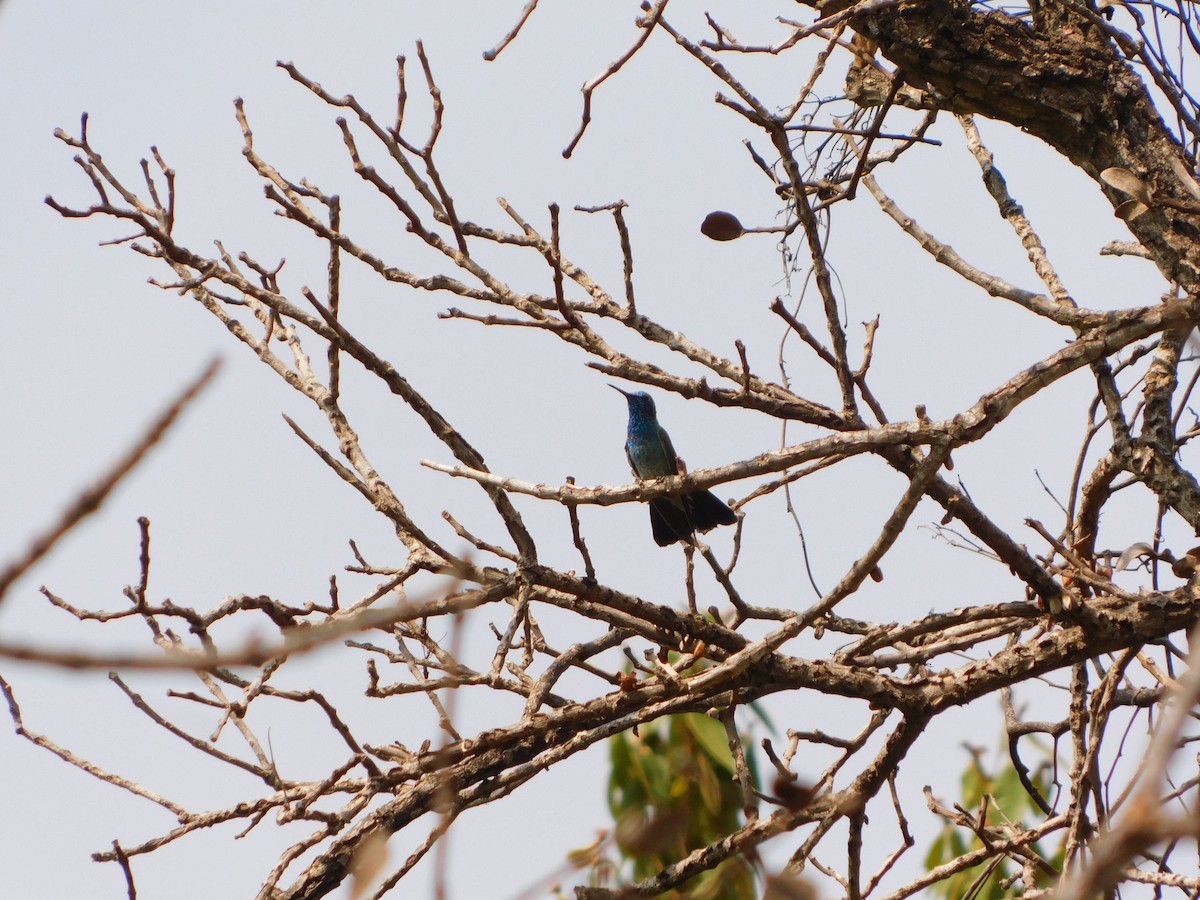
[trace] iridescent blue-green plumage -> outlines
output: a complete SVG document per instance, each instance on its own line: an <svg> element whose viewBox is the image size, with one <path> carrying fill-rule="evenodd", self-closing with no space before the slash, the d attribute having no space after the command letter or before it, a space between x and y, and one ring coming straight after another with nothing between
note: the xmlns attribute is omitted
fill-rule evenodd
<svg viewBox="0 0 1200 900"><path fill-rule="evenodd" d="M632 472L639 479L652 479L665 476L681 474L681 465L666 430L659 424L653 399L645 392L630 393L612 386L626 397L629 415L625 448ZM731 508L708 490L698 489L680 496L666 496L649 501L653 537L660 547L679 541L689 542L695 531L706 532L719 525L734 524L737 516Z"/></svg>

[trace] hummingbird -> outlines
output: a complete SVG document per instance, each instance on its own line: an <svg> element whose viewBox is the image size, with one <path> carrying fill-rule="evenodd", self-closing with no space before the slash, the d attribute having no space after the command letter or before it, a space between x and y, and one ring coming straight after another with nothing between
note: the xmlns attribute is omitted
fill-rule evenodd
<svg viewBox="0 0 1200 900"><path fill-rule="evenodd" d="M682 461L676 454L668 434L658 421L653 397L644 392L629 393L614 385L609 385L626 397L629 414L625 447L627 458L635 478L648 480L666 476L686 474ZM653 538L659 546L667 546L677 541L690 543L695 531L706 532L719 525L727 525L736 523L736 513L708 489L697 489L685 494L659 497L649 501Z"/></svg>

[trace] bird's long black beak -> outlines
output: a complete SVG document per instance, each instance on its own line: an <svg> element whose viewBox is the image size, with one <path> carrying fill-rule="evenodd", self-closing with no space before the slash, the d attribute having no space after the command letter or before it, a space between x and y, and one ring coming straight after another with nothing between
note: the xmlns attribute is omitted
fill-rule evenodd
<svg viewBox="0 0 1200 900"><path fill-rule="evenodd" d="M622 394L628 399L632 397L632 394L613 384L609 383L608 387L609 386L616 390Z"/></svg>

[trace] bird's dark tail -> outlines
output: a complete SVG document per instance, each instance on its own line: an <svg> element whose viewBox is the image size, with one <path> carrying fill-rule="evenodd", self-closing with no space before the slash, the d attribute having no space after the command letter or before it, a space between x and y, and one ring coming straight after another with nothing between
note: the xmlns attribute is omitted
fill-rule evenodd
<svg viewBox="0 0 1200 900"><path fill-rule="evenodd" d="M658 546L667 546L678 541L687 541L693 533L694 529L685 507L677 497L661 497L649 501L650 515L654 540Z"/></svg>
<svg viewBox="0 0 1200 900"><path fill-rule="evenodd" d="M649 502L653 538L659 546L666 546L679 541L687 542L695 531L706 532L720 525L727 525L736 523L736 514L729 506L708 490L699 490L684 496L682 504L676 497L660 497Z"/></svg>
<svg viewBox="0 0 1200 900"><path fill-rule="evenodd" d="M692 526L702 532L706 532L717 526L735 524L737 515L728 505L709 490L699 490L684 496L685 503Z"/></svg>

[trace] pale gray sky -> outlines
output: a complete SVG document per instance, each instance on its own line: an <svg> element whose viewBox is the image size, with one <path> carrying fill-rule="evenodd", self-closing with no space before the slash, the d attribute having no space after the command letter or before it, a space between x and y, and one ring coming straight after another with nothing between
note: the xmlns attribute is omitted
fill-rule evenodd
<svg viewBox="0 0 1200 900"><path fill-rule="evenodd" d="M563 205L563 251L619 295L620 255L610 218L571 213L571 206L628 200L640 311L730 357L741 337L756 369L773 378L782 323L766 307L789 289L770 236L714 245L697 231L706 212L729 208L748 225L773 224L778 201L740 143L749 133L735 115L711 103L719 84L661 34L595 97L592 126L572 161L560 158L580 119L579 87L632 41L636 2L544 2L519 40L491 65L480 58L516 21L522 2L76 4L11 0L0 7L0 195L3 199L0 277L3 465L0 469L0 559L8 559L119 453L162 404L219 352L226 362L217 382L106 505L13 590L0 613L2 634L76 648L145 647L142 629L79 625L41 600L39 584L78 605L113 609L137 574L137 516L152 519L155 596L207 608L233 592L266 593L297 603L323 596L329 576L350 562L350 537L378 564L395 563L403 550L385 526L290 433L279 414L286 411L329 442L314 414L192 301L145 284L166 271L125 248L96 245L124 234L108 222L66 222L41 203L47 192L68 205L90 204L90 186L52 130L78 131L80 112L91 113L91 141L131 184L152 143L177 171L179 233L201 253L217 238L266 262L287 256L286 284L322 283L325 251L273 214L241 153L232 99L243 96L260 152L282 168L344 195L346 226L382 252L418 265L397 218L361 188L347 163L332 112L274 65L288 58L335 94L352 92L386 119L395 102L394 57L423 39L448 107L439 165L463 217L504 225L497 195L540 223L551 200ZM483 451L492 470L536 482L625 483L624 404L578 354L542 335L437 320L437 311L462 302L393 288L353 271L342 299L344 315ZM852 346L861 345L861 322L882 315L874 366L876 394L898 419L923 402L935 418L953 413L1062 343L1064 334L967 286L920 255L865 194L836 219L829 251L846 297ZM0 728L6 814L0 822L0 894L34 898L125 896L119 869L90 862L89 853L170 829L169 815L72 769ZM607 822L604 750L595 747L490 808L466 813L452 834L453 898L508 898L549 873ZM145 724L106 677L3 663L31 727L92 760L198 809L214 795L226 801L248 786ZM1026 136L983 125L1002 169L1080 302L1102 309L1148 302L1163 286L1148 262L1097 257L1102 242L1127 236L1091 183ZM1004 424L996 442L956 454L957 471L982 508L1013 529L1027 516L1059 521L1033 473L1065 492L1083 423L1058 416L1058 405L1093 390L1082 373L1039 396ZM1036 278L984 191L957 127L947 118L932 134L946 145L914 149L905 165L878 177L899 203L976 264L1030 288ZM447 507L488 540L503 533L471 487L418 467L420 457L448 458L411 413L352 371L343 388L368 452L417 517L455 540L438 515ZM912 530L885 563L886 581L865 587L841 612L884 620L1016 596L1004 570ZM827 589L871 543L903 484L864 460L802 482L795 491L818 582ZM265 823L244 841L222 827L135 861L140 898L250 896L284 844L304 832ZM683 602L681 554L654 546L641 507L585 508L583 523L602 580L659 602ZM741 590L767 606L811 603L794 530L777 496L750 509ZM725 464L779 444L778 428L765 421L662 395L658 409L691 467ZM917 755L904 766L915 829L937 827L918 800L923 782L954 798L966 739L987 744L1001 729L996 709L945 721L942 758ZM562 509L521 498L550 564L577 567ZM806 69L741 58L730 63L772 102L787 103ZM822 726L835 705L799 695L769 705L780 728ZM789 374L813 400L836 403L833 380L790 344ZM288 676L314 671L353 710L366 680L362 668L324 672L320 653ZM303 723L282 721L270 730L276 758L303 771L308 750ZM204 720L163 690L186 679L132 678L151 701L203 731ZM517 254L495 266L512 283L549 291L546 266ZM1138 506L1104 543L1147 539L1153 518ZM374 721L375 741L412 740L430 721ZM460 730L495 725L495 711L462 699ZM707 6L679 0L671 20L692 27ZM400 895L424 897L430 883L427 860ZM393 865L425 835L423 827L393 841ZM424 96L414 88L410 115L424 116ZM784 858L795 842L785 836L769 849ZM744 39L771 21L742 22ZM922 505L916 520L935 521L939 512ZM935 569L940 591L925 591Z"/></svg>

